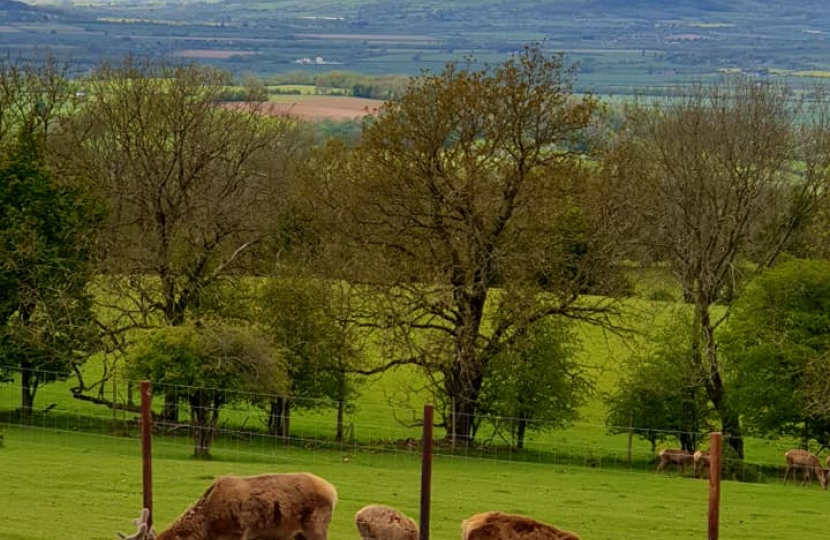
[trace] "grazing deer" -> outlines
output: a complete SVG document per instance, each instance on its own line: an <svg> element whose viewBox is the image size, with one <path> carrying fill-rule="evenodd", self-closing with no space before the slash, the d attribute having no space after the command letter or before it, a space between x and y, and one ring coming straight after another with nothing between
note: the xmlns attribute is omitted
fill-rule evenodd
<svg viewBox="0 0 830 540"><path fill-rule="evenodd" d="M362 540L418 540L419 532L417 524L410 518L397 509L386 505L370 505L362 508L355 514L355 524Z"/></svg>
<svg viewBox="0 0 830 540"><path fill-rule="evenodd" d="M685 466L694 464L694 458L693 454L685 450L679 449L664 449L659 452L659 462L657 468L657 473L664 470L668 471L668 467L673 464L677 466L681 470L681 474L685 472Z"/></svg>
<svg viewBox="0 0 830 540"><path fill-rule="evenodd" d="M553 526L522 515L504 513L496 511L491 511L471 516L462 522L462 540L580 540L576 534L559 529Z"/></svg>
<svg viewBox="0 0 830 540"><path fill-rule="evenodd" d="M802 485L806 485L811 479L813 472L818 478L823 491L828 489L828 480L827 471L821 467L821 463L817 456L805 450L799 449L791 449L785 453L785 459L787 464L784 477L784 484L786 484L787 478L791 470L800 469L803 471L803 480Z"/></svg>
<svg viewBox="0 0 830 540"><path fill-rule="evenodd" d="M157 534L149 525L149 511L144 507L139 518L134 521L137 531L129 536L119 533L123 540L293 540L298 537L307 540L327 540L327 531L337 499L336 489L323 479L308 473L291 473L287 474L265 474L248 477L227 476L219 477L189 509L164 531Z"/></svg>
<svg viewBox="0 0 830 540"><path fill-rule="evenodd" d="M698 450L693 455L694 470L694 474L695 478L699 478L701 473L704 468L708 470L710 465L710 452Z"/></svg>

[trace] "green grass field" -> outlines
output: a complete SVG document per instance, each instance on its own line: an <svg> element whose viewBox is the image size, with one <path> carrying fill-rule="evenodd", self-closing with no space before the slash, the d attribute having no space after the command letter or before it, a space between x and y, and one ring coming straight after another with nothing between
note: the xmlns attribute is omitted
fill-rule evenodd
<svg viewBox="0 0 830 540"><path fill-rule="evenodd" d="M579 361L596 375L598 393L582 408L580 421L566 429L529 433L526 451L512 450L495 437L486 448L466 451L437 447L434 471L432 538L440 540L458 539L460 521L473 513L490 509L525 513L579 533L584 540L641 538L681 540L705 537L708 482L687 477L655 474L651 445L635 438L629 466L627 434L608 435L602 393L613 389L621 362L642 344L588 325L578 328L582 344ZM416 425L429 396L419 386L422 376L413 368L400 368L366 380L354 411L347 413L346 443L334 445L335 410L316 412L296 410L292 415L290 444L264 434L265 412L240 404L223 411L220 427L229 431L215 441L210 462L192 460L192 440L184 434L169 433L154 438L155 520L163 527L198 497L216 475L308 470L324 476L338 487L341 498L330 533L333 540L358 540L351 518L360 506L370 503L389 503L418 517L420 467L418 451L393 443L408 438L420 440L421 428ZM37 412L30 426L21 427L10 412L19 406L19 389L12 384L0 384L0 434L4 434L4 447L0 447L0 467L5 481L0 489L0 540L111 539L116 529L127 530L140 509L142 497L137 415L109 409L71 398L70 381L42 386L36 398ZM783 486L780 477L784 451L796 445L793 440L746 440L747 461L759 468L758 483L725 482L722 497L722 539L825 539L823 516L829 496L817 487ZM672 303L628 299L624 317L644 329L664 321ZM640 276L640 298L657 289L671 291L673 287L657 273ZM390 399L409 388L412 398L407 404ZM112 391L123 401L126 385L121 380ZM86 367L92 381L96 360ZM435 438L444 437L443 429L436 427ZM486 429L476 440L488 442Z"/></svg>
<svg viewBox="0 0 830 540"><path fill-rule="evenodd" d="M706 537L708 482L652 472L502 461L437 455L433 469L431 537L437 540L459 539L459 521L474 513L491 509L528 514L579 533L584 540L651 538L658 540L690 540ZM139 440L51 430L13 427L5 429L5 447L0 450L4 494L0 508L0 536L5 540L102 540L114 538L116 529L127 532L142 503ZM340 499L330 531L332 540L358 540L353 524L353 513L365 503L390 503L418 519L420 468L417 452L377 453L344 449L311 451L281 446L258 453L236 451L232 446L218 448L214 461L192 461L188 445L157 441L154 447L154 508L156 525L163 528L200 495L215 476L222 474L255 474L268 471L312 471L330 480L338 488ZM825 510L828 496L815 485L808 488L793 485L725 482L721 498L721 538L736 540L792 539L809 540L826 538Z"/></svg>

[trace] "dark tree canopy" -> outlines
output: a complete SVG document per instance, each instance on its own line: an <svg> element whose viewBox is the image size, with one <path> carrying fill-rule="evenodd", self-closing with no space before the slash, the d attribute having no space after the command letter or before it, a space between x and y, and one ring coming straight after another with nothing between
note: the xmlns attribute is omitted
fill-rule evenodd
<svg viewBox="0 0 830 540"><path fill-rule="evenodd" d="M60 184L34 160L34 156L25 147L9 158L0 159L0 373L20 373L22 409L25 415L31 412L36 392L41 384L67 378L74 366L84 362L96 345L98 336L88 286L94 275L94 246L104 214L101 203L81 189Z"/></svg>
<svg viewBox="0 0 830 540"><path fill-rule="evenodd" d="M578 417L578 408L586 402L593 393L593 384L585 368L574 357L579 344L571 321L559 318L551 318L536 322L528 328L525 335L515 339L512 345L494 357L488 366L479 406L485 417L499 431L507 429L510 443L519 449L523 448L528 432L534 431L539 432L567 426Z"/></svg>
<svg viewBox="0 0 830 540"><path fill-rule="evenodd" d="M617 387L608 397L606 423L611 433L624 433L632 431L639 438L649 441L655 451L657 443L669 439L676 439L682 448L693 452L704 432L708 431L710 413L705 387L705 372L693 361L691 327L687 310L682 310L670 315L667 323L653 330L647 337L645 344L638 344L640 352L633 354L622 368Z"/></svg>
<svg viewBox="0 0 830 540"><path fill-rule="evenodd" d="M789 259L764 272L750 284L736 303L731 317L721 337L721 345L730 381L734 387L736 405L751 432L762 436L783 434L801 437L805 442L813 439L824 445L830 444L830 403L828 399L830 364L830 270L829 261Z"/></svg>
<svg viewBox="0 0 830 540"><path fill-rule="evenodd" d="M273 277L258 294L257 324L267 332L285 363L288 376L288 385L285 393L274 398L270 404L269 426L272 432L285 436L289 435L290 409L320 409L334 405L338 410L337 440L343 437L343 415L348 401L356 395L357 385L354 373L363 354L358 348L359 341L342 302L335 284L298 277Z"/></svg>

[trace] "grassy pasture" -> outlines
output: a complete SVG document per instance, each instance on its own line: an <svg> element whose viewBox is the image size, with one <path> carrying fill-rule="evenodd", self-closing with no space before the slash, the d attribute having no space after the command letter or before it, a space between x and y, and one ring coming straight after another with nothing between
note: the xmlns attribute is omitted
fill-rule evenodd
<svg viewBox="0 0 830 540"><path fill-rule="evenodd" d="M621 365L642 344L590 326L579 327L582 346L579 362L595 375L597 394L582 408L580 421L567 429L528 433L525 452L511 450L485 426L477 440L489 443L485 455L502 460L577 464L611 468L626 468L628 439L626 434L609 435L604 424L605 413L604 394L614 389ZM355 409L346 415L346 439L358 445L385 444L409 438L420 439L420 429L416 423L421 418L423 404L430 400L423 387L424 378L416 368L402 367L364 381ZM73 399L68 389L74 380L45 386L39 390L35 405L40 410L50 409L35 416L35 424L47 430L70 432L81 429L101 433L138 433L135 425L123 427L123 423L136 417L135 413L113 412L107 408ZM336 417L334 408L321 411L295 410L292 414L292 437L298 446L315 441L332 441ZM235 440L233 433L244 433L245 438L256 439L262 437L248 432L262 432L268 420L263 410L240 404L223 409L220 428L232 432L229 443L239 448L251 446L255 452L258 446ZM766 467L768 476L774 476L783 462L782 454L796 443L783 439L766 440L749 438L746 447L748 462ZM626 317L636 320L641 327L655 326L664 320L672 304L630 299ZM634 468L641 471L651 470L653 457L649 443L634 438L632 450ZM12 384L0 385L0 413L19 407L19 389ZM100 360L92 360L86 367L88 381L93 381L96 370L100 369ZM120 402L126 399L126 383L120 379L114 390ZM189 448L190 440L182 434L177 440L182 447ZM156 409L160 408L162 391L157 388ZM443 437L443 430L438 426L435 437ZM111 399L113 390L107 387L105 395ZM409 394L408 402L401 401L402 394ZM187 418L187 411L183 409L182 418ZM0 415L0 427L6 419Z"/></svg>
<svg viewBox="0 0 830 540"><path fill-rule="evenodd" d="M643 344L590 326L579 327L582 344L581 363L596 374L598 394L583 408L581 420L568 429L529 434L525 453L506 448L497 438L486 451L454 452L438 446L434 469L432 539L458 539L460 520L476 512L493 509L525 513L578 532L585 540L639 538L682 540L705 537L708 483L675 474L655 475L650 445L635 438L631 469L626 464L627 436L606 434L602 393L614 388L621 363ZM264 427L264 413L249 406L233 406L223 413L222 427L232 431L216 440L212 462L191 460L192 442L185 434L157 436L154 441L154 495L157 524L168 525L219 473L252 474L267 471L309 470L328 478L338 487L341 499L330 531L332 540L357 540L351 517L360 506L377 501L397 506L416 518L418 514L420 466L417 449L372 443L420 437L420 427L399 422L420 419L422 406L429 398L421 387L422 377L416 369L401 368L366 380L355 410L346 416L348 444L333 445L335 412L294 411L291 445L245 430ZM0 385L0 432L5 436L0 459L4 482L0 504L0 540L113 539L115 530L127 531L141 504L140 454L134 413L117 412L73 399L68 391L71 381L41 387L36 402L39 411L30 427L22 427L9 420L9 411L19 406L19 390L12 384ZM829 496L817 487L783 486L779 477L783 453L794 441L747 439L748 462L764 465L765 483L724 482L721 513L722 537L734 540L796 538L808 540L826 538L822 516ZM637 276L636 298L625 301L625 319L632 327L649 328L665 320L673 304L642 299L658 289L672 295L675 285L659 271L650 271ZM389 403L402 387L413 390L413 400L407 405ZM123 398L125 386L121 380L114 391ZM94 361L86 367L91 380L97 365ZM435 438L444 436L439 426Z"/></svg>
<svg viewBox="0 0 830 540"><path fill-rule="evenodd" d="M460 520L476 512L493 509L530 514L579 533L586 540L645 538L679 540L699 539L705 536L708 482L648 472L501 461L437 455L433 469L431 537L437 540L458 539ZM0 536L5 540L101 540L113 538L115 530L127 531L142 502L138 440L68 432L14 427L5 429L5 447L0 450L4 482L0 518ZM220 448L212 462L191 461L187 445L155 441L153 462L155 523L162 527L168 524L220 474L255 474L267 471L311 470L335 483L341 497L329 532L332 540L358 540L351 517L364 503L381 502L396 506L418 518L420 469L416 452L376 453L344 449L309 451L281 446L262 453L240 452L231 447ZM721 537L736 540L825 539L826 534L823 516L828 496L815 485L808 488L791 485L725 482L721 499Z"/></svg>
<svg viewBox="0 0 830 540"><path fill-rule="evenodd" d="M645 346L638 336L620 336L594 326L582 325L577 328L581 346L578 360L596 381L596 392L581 409L579 422L564 430L533 431L527 434L525 453L512 451L485 426L478 435L478 440L488 444L488 454L509 460L569 463L606 467L627 466L628 438L626 434L609 435L604 423L606 412L604 396L615 389L622 365L633 354ZM430 401L423 375L415 367L401 367L364 380L354 410L346 414L346 438L364 444L420 438L419 422L424 404ZM38 390L36 408L49 410L35 418L38 425L48 429L71 430L88 423L87 429L108 433L113 431L113 418L119 423L135 418L135 413L113 412L107 408L74 399L68 389L75 380L47 385ZM658 291L664 296L679 298L678 286L660 269L631 269L635 296L623 303L622 325L644 331L664 324L676 304L670 302L656 302L643 299ZM335 431L336 413L332 407L319 412L300 409L293 410L291 424L292 438L299 442L316 440L331 441ZM791 439L749 439L746 444L747 462L769 468L767 475L775 474L774 468L783 465L783 453L796 444ZM246 405L231 405L222 411L220 428L232 431L263 431L267 423L265 411ZM19 389L12 384L0 384L0 427L4 421L3 412L19 407ZM649 444L634 437L632 451L635 468L650 469L653 455ZM118 401L126 401L126 381L120 379L114 388L106 388L105 397L112 398L114 391ZM101 368L101 359L93 359L84 367L87 382L94 381ZM160 408L162 391L157 389L157 409ZM436 437L444 436L443 429L437 427ZM185 447L190 443L186 437L181 437ZM186 409L181 418L188 418Z"/></svg>

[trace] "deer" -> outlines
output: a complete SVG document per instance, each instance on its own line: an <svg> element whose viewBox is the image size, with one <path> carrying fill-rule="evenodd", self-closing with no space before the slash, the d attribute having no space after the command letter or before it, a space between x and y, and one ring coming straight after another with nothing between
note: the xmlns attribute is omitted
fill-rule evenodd
<svg viewBox="0 0 830 540"><path fill-rule="evenodd" d="M668 471L668 467L673 464L677 466L681 470L681 474L685 472L686 466L694 463L694 457L692 453L681 449L664 449L659 452L659 462L657 468L657 472L664 471Z"/></svg>
<svg viewBox="0 0 830 540"><path fill-rule="evenodd" d="M384 505L369 505L360 509L355 515L355 524L362 540L418 540L419 536L418 527L414 520L410 518L397 509Z"/></svg>
<svg viewBox="0 0 830 540"><path fill-rule="evenodd" d="M118 533L123 540L293 540L299 538L306 540L327 540L328 528L337 499L336 489L325 480L310 473L284 473L242 477L229 475L217 478L198 500L165 530L157 534L150 526L150 511L145 507L134 521L136 532L128 536L122 533Z"/></svg>
<svg viewBox="0 0 830 540"><path fill-rule="evenodd" d="M699 478L701 473L704 468L708 470L710 465L710 452L706 451L698 450L693 454L694 474L695 478Z"/></svg>
<svg viewBox="0 0 830 540"><path fill-rule="evenodd" d="M806 485L811 479L813 473L815 473L823 490L827 490L828 486L828 475L826 470L822 468L821 463L817 456L805 450L799 449L790 449L785 454L786 468L784 478L784 484L786 484L789 473L795 469L802 469L803 473L803 480L802 485Z"/></svg>
<svg viewBox="0 0 830 540"><path fill-rule="evenodd" d="M491 511L471 516L462 522L462 540L580 540L579 536L574 533L556 528L552 525L522 515L505 513L497 511Z"/></svg>

